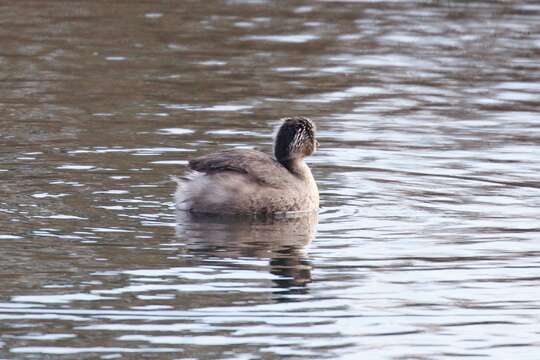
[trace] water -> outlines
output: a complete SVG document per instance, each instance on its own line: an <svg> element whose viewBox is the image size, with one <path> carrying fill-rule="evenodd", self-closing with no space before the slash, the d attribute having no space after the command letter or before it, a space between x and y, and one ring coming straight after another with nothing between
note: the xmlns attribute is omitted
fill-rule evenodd
<svg viewBox="0 0 540 360"><path fill-rule="evenodd" d="M286 2L254 1L66 2L28 0L1 4L0 99L1 116L0 209L0 358L171 358L226 359L325 358L414 359L472 357L535 359L539 358L540 284L539 278L540 170L540 7L537 2L454 1ZM190 157L233 146L271 149L271 133L281 116L310 116L318 125L321 150L308 160L320 187L322 207L318 218L257 223L205 219L187 220L174 214L172 175L183 175Z"/></svg>

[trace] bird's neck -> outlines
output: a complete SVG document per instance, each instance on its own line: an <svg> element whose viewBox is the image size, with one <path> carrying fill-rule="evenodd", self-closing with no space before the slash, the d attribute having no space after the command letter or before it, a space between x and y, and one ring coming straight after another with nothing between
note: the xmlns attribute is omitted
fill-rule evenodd
<svg viewBox="0 0 540 360"><path fill-rule="evenodd" d="M303 158L294 158L292 159L280 160L279 162L290 172L295 175L303 179L307 179L313 176L308 166L305 162Z"/></svg>
<svg viewBox="0 0 540 360"><path fill-rule="evenodd" d="M279 161L288 171L300 180L298 184L301 185L301 192L306 195L307 200L309 204L309 209L319 209L319 196L318 187L310 169L302 157L296 159L289 159L285 161Z"/></svg>

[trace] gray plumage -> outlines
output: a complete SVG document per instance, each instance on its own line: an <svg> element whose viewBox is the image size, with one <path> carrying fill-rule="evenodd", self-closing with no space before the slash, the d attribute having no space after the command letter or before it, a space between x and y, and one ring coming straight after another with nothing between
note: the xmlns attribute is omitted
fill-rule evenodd
<svg viewBox="0 0 540 360"><path fill-rule="evenodd" d="M236 172L240 174L244 174L252 180L262 184L273 186L279 186L284 180L288 180L291 174L278 162L267 154L256 150L244 149L230 149L200 157L189 161L189 166L192 170L211 175L221 172Z"/></svg>
<svg viewBox="0 0 540 360"><path fill-rule="evenodd" d="M178 188L175 196L178 209L199 213L224 214L273 214L283 212L316 210L319 206L319 198L317 186L309 168L304 161L304 157L313 153L317 145L315 138L315 126L308 118L285 118L275 138L274 149L275 158L256 150L239 149L225 150L191 160L189 166L193 172L187 181L178 181Z"/></svg>

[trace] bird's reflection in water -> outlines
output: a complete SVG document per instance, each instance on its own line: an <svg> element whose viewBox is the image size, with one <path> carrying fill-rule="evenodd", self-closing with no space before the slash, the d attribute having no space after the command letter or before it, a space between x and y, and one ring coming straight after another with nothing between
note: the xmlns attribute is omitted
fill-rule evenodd
<svg viewBox="0 0 540 360"><path fill-rule="evenodd" d="M318 216L317 212L305 213L300 216L265 219L226 218L213 216L194 215L184 212L177 212L176 234L186 244L186 251L200 256L224 258L244 258L269 259L270 272L276 276L273 281L282 291L275 293L292 294L304 294L308 292L307 284L311 283L311 264L304 248L314 239Z"/></svg>

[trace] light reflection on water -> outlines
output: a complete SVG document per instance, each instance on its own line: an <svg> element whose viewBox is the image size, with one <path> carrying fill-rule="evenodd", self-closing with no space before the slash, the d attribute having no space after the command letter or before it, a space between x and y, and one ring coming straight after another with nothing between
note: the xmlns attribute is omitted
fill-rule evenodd
<svg viewBox="0 0 540 360"><path fill-rule="evenodd" d="M0 168L0 272L3 281L0 296L0 356L7 358L37 358L63 356L74 358L253 358L358 358L359 353L370 359L478 356L497 358L537 359L539 311L538 275L540 200L539 106L540 102L540 7L533 2L402 1L275 3L264 1L150 2L134 1L114 5L88 2L65 8L62 3L25 1L6 4L1 10L3 48L0 54L1 157ZM190 157L228 147L271 148L271 133L281 116L310 116L318 123L321 150L309 160L321 191L322 207L318 218L286 219L269 223L184 218L173 210L171 175L181 175Z"/></svg>

